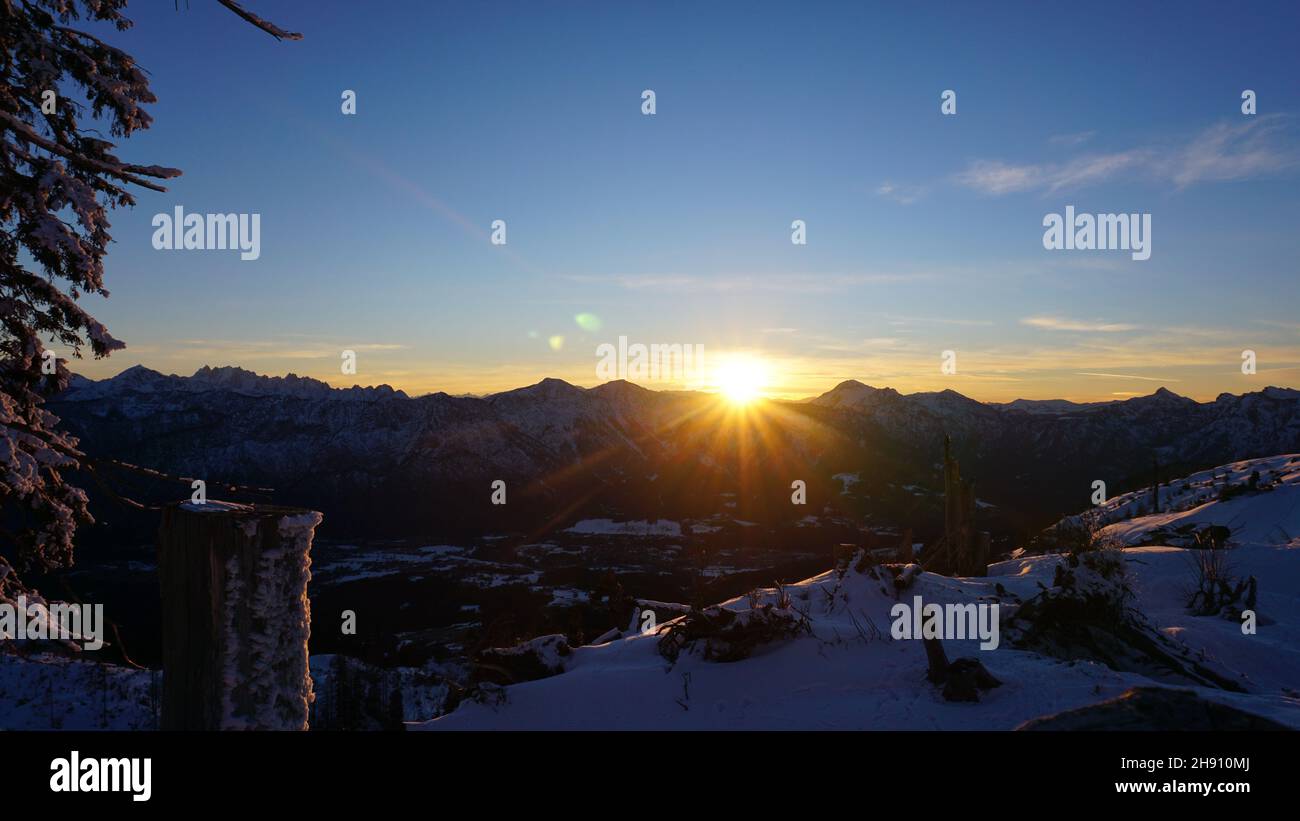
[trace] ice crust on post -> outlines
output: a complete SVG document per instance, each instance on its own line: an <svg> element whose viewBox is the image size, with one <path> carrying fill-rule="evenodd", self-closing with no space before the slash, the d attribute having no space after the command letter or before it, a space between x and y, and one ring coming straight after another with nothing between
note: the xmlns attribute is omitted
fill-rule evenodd
<svg viewBox="0 0 1300 821"><path fill-rule="evenodd" d="M324 517L316 511L270 519L260 517L255 524L261 529L274 522L280 546L263 551L257 559L257 571L248 578L243 574L239 555L228 559L225 637L223 727L230 729L308 729L309 707L314 697L308 664L308 642L310 634L310 605L306 590L311 577L310 549L315 529ZM240 650L241 632L251 644L245 665L251 669L236 670L242 660ZM246 622L251 630L240 631Z"/></svg>
<svg viewBox="0 0 1300 821"><path fill-rule="evenodd" d="M311 577L310 545L323 514L303 510L210 502L181 504L167 510L160 536L160 568L163 590L165 628L164 726L176 729L307 729L310 706L314 698L309 668L310 605L306 591Z"/></svg>

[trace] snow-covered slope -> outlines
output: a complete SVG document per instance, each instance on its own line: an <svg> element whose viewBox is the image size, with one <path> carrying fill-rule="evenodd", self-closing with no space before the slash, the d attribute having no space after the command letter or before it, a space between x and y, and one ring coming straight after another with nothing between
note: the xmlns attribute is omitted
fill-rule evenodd
<svg viewBox="0 0 1300 821"><path fill-rule="evenodd" d="M566 648L552 638L534 643L546 647L545 666L560 668L559 674L501 688L488 688L440 718L409 724L414 729L1013 729L1031 720L1114 699L1135 686L1191 690L1202 699L1300 729L1300 540L1295 537L1300 506L1300 455L1285 455L1230 465L1172 482L1168 504L1191 504L1215 476L1245 487L1184 510L1133 519L1121 518L1137 497L1112 499L1107 533L1145 542L1157 527L1183 522L1227 524L1233 529L1226 555L1236 577L1256 577L1258 631L1249 635L1234 618L1189 615L1186 605L1193 558L1206 552L1157 544L1086 554L1076 563L1061 555L1029 556L992 565L986 577L952 578L867 561L861 552L839 568L786 587L723 602L738 624L771 623L780 628L736 662L707 658L702 640L665 654L660 644L691 617L678 605L642 601L658 620L659 631L607 638L596 646ZM156 722L157 677L152 673L59 656L0 653L0 729L75 727L152 728ZM1054 653L1027 637L1052 630L1041 623L1042 603L1069 587L1062 578L1073 574L1077 591L1121 583L1127 590L1128 623L1160 645L1168 665L1107 664L1082 653ZM978 639L944 640L948 658L975 657L1002 683L971 702L946 701L939 687L926 682L927 656L921 641L891 637L891 609L920 596L928 604L998 603L1001 609L997 649L981 650ZM384 685L409 720L441 703L446 689L428 677L403 674ZM1090 557L1122 565L1124 574L1106 578L1091 572ZM322 693L332 692L325 659L314 659L312 672ZM1254 491L1248 485L1256 470L1261 475Z"/></svg>
<svg viewBox="0 0 1300 821"><path fill-rule="evenodd" d="M561 674L509 686L489 698L466 702L448 715L413 726L423 729L1013 729L1029 720L1113 699L1136 685L1191 689L1203 698L1300 729L1300 538L1300 464L1300 457L1280 456L1230 466L1234 481L1247 481L1255 469L1275 478L1278 487L1211 500L1185 511L1111 523L1114 534L1130 538L1182 517L1232 526L1234 546L1227 551L1234 574L1259 580L1257 634L1247 634L1237 620L1188 614L1186 602L1195 551L1171 546L1143 546L1091 554L1122 563L1133 621L1197 675L1147 665L1110 667L1098 660L1053 658L1016 639L1035 627L1025 614L1059 587L1068 556L1032 556L992 565L988 577L950 578L922 572L897 598L892 568L848 566L786 587L790 606L781 608L781 591L769 590L723 603L742 620L776 608L800 620L806 614L808 631L767 642L739 662L707 661L700 652L682 651L673 663L659 649L665 632L686 617L661 612L658 633L635 633L598 646L576 647L563 659ZM944 642L949 659L975 656L1003 684L982 694L979 703L949 702L926 679L926 655L921 641L891 638L891 607L918 595L927 603L999 602L1002 613L1001 642L995 650L980 650L976 640ZM1191 501L1200 483L1216 472L1208 471L1172 485L1189 487L1179 498ZM1113 499L1110 514L1117 520L1133 499Z"/></svg>
<svg viewBox="0 0 1300 821"><path fill-rule="evenodd" d="M1288 454L1264 458L1243 460L1196 473L1159 486L1159 512L1153 512L1153 495L1149 489L1131 492L1112 498L1097 509L1107 533L1129 544L1140 544L1154 539L1190 542L1190 538L1181 538L1215 525L1227 528L1231 542L1242 545L1281 544L1300 545L1300 461L1300 454ZM1231 497L1225 502L1218 501L1225 495Z"/></svg>
<svg viewBox="0 0 1300 821"><path fill-rule="evenodd" d="M0 646L0 730L100 729L133 730L157 729L157 719L161 696L161 677L158 673L117 665L73 658L57 653L23 655L7 652Z"/></svg>

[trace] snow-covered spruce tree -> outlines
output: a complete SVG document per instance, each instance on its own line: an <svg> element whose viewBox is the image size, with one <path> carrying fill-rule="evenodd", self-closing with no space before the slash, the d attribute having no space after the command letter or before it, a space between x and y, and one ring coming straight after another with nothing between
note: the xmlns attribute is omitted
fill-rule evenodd
<svg viewBox="0 0 1300 821"><path fill-rule="evenodd" d="M0 0L0 596L20 588L13 568L45 570L71 565L76 526L91 521L84 492L66 482L63 474L80 466L76 440L58 429L58 419L41 406L45 397L66 387L70 374L65 361L46 353L45 342L60 343L79 358L86 347L98 358L124 346L77 302L84 293L108 294L103 281L103 261L110 238L108 208L134 205L130 186L166 191L157 181L180 175L177 169L124 162L102 132L123 139L152 123L143 106L155 101L146 75L129 55L76 26L82 19L124 30L132 25L124 15L127 0ZM276 38L300 39L241 9L233 0L217 1Z"/></svg>

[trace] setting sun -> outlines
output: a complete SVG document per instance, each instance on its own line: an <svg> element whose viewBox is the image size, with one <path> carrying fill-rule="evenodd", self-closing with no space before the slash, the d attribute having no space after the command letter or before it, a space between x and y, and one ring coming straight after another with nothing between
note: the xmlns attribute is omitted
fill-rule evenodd
<svg viewBox="0 0 1300 821"><path fill-rule="evenodd" d="M762 363L750 357L736 357L727 360L720 364L715 373L715 381L720 392L733 404L746 404L758 397L766 382L766 371Z"/></svg>

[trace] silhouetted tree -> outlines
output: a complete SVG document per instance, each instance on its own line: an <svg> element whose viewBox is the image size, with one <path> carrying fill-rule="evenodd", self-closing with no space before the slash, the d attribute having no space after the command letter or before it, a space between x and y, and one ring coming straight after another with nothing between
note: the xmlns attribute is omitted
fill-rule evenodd
<svg viewBox="0 0 1300 821"><path fill-rule="evenodd" d="M42 407L46 397L65 388L71 376L65 362L46 350L46 343L63 344L79 359L87 347L97 359L125 346L78 303L84 293L106 296L103 262L110 239L108 209L134 205L133 187L166 191L157 181L179 176L179 169L125 162L99 129L124 139L153 122L143 107L156 101L146 75L131 56L76 26L82 19L127 30L133 23L123 14L128 0L0 0L0 413L0 508L5 547L19 570L43 571L71 565L75 528L91 520L84 491L65 482L64 474L86 464L74 438L59 430L59 419ZM273 36L299 40L227 0L217 1ZM21 587L7 560L0 556L0 595ZM87 115L94 117L93 127L82 126ZM86 102L63 96L69 90Z"/></svg>

